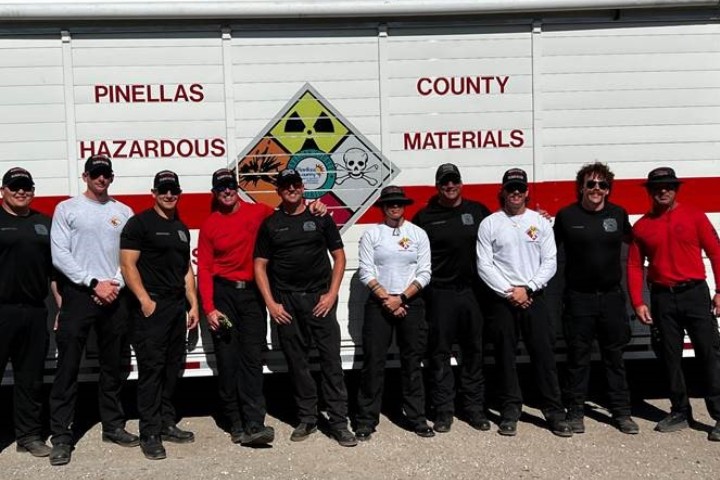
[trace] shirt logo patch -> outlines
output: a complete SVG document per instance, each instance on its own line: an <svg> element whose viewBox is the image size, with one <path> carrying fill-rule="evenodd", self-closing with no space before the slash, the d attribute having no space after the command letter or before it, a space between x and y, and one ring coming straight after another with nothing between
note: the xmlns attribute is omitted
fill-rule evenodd
<svg viewBox="0 0 720 480"><path fill-rule="evenodd" d="M122 220L118 217L116 216L112 216L109 221L112 226L116 228L120 226L122 224Z"/></svg>
<svg viewBox="0 0 720 480"><path fill-rule="evenodd" d="M463 225L469 226L470 225L474 225L474 219L471 214L467 213L465 213L461 215L461 220Z"/></svg>
<svg viewBox="0 0 720 480"><path fill-rule="evenodd" d="M313 221L307 221L303 223L303 231L306 232L312 232L317 230L317 226L315 222Z"/></svg>
<svg viewBox="0 0 720 480"><path fill-rule="evenodd" d="M618 225L616 219L612 218L607 218L603 220L603 227L604 231L610 233L618 231Z"/></svg>
<svg viewBox="0 0 720 480"><path fill-rule="evenodd" d="M43 236L47 236L49 234L48 230L46 226L41 224L35 224L34 226L35 232L39 235Z"/></svg>
<svg viewBox="0 0 720 480"><path fill-rule="evenodd" d="M534 226L530 226L525 232L528 237L533 240L537 240L539 231L538 227Z"/></svg>
<svg viewBox="0 0 720 480"><path fill-rule="evenodd" d="M188 239L186 233L183 231L180 230L177 232L180 239L183 243L188 243Z"/></svg>
<svg viewBox="0 0 720 480"><path fill-rule="evenodd" d="M398 244L402 249L407 250L410 246L412 242L411 241L409 237L403 236L398 242Z"/></svg>

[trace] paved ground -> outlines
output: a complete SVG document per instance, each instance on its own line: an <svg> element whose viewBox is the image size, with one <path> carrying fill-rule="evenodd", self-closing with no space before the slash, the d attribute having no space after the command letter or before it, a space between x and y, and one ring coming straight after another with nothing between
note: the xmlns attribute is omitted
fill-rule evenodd
<svg viewBox="0 0 720 480"><path fill-rule="evenodd" d="M276 429L277 439L272 448L252 449L233 445L211 416L216 400L213 379L184 380L179 408L185 416L180 425L196 432L196 443L188 445L166 444L169 459L153 462L145 459L138 448L128 449L100 442L100 426L95 423L94 385L85 385L82 390L80 408L87 420L77 427L82 433L71 463L64 467L50 467L47 461L16 452L7 428L7 417L1 420L4 439L0 445L0 479L99 479L158 478L209 479L242 478L246 479L327 478L363 479L368 478L517 478L522 479L625 478L720 479L720 443L707 442L706 435L711 423L701 400L693 399L697 424L691 429L671 434L654 433L651 428L669 406L667 400L659 399L658 374L651 364L631 370L631 381L640 388L633 388L636 417L641 428L641 435L625 436L608 424L607 413L599 407L589 409L586 433L569 439L555 437L544 429L537 410L526 408L517 438L505 438L498 435L494 424L491 432L477 432L463 422L456 421L451 432L428 439L421 439L403 429L391 420L397 416L391 411L382 418L379 430L371 441L354 448L342 448L320 432L302 443L290 443L292 414L287 404L289 394L286 376L276 375L268 379L269 423ZM0 392L0 408L10 408L10 390L4 387ZM350 374L348 381L352 395L356 388L356 375ZM396 376L391 372L388 385L391 390L398 384ZM129 430L137 432L137 420L130 420ZM387 400L394 399L391 391ZM133 394L131 385L128 396Z"/></svg>

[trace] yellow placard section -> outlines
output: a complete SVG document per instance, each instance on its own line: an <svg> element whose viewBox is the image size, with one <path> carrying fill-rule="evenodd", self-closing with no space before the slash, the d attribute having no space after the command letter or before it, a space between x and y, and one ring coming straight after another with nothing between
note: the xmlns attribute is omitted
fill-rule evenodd
<svg viewBox="0 0 720 480"><path fill-rule="evenodd" d="M271 131L272 136L287 149L290 153L294 154L302 150L315 149L328 153L339 143L348 132L347 128L309 92L306 92L285 115Z"/></svg>

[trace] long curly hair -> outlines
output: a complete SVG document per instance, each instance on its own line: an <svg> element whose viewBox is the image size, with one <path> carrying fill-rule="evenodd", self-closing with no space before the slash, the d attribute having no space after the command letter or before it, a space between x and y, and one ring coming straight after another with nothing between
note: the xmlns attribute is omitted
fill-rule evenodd
<svg viewBox="0 0 720 480"><path fill-rule="evenodd" d="M578 201L582 201L582 189L584 188L585 178L587 175L596 176L605 180L610 185L608 195L612 190L612 186L615 174L612 172L607 164L595 161L594 163L586 164L577 172L576 179L576 192Z"/></svg>

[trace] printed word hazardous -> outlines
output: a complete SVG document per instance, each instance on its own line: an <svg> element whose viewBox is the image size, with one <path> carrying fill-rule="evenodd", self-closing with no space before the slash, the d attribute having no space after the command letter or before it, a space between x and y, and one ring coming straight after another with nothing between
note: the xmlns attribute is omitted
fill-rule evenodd
<svg viewBox="0 0 720 480"><path fill-rule="evenodd" d="M131 84L133 85L94 85L94 99L95 103L149 103L202 102L204 98L203 85L198 84L184 85L183 84L173 85Z"/></svg>
<svg viewBox="0 0 720 480"><path fill-rule="evenodd" d="M89 141L80 141L78 150L81 158L100 154L109 156L113 158L160 158L179 157L183 158L194 157L224 157L226 153L226 146L224 138L204 139L154 139L128 140L124 139Z"/></svg>

